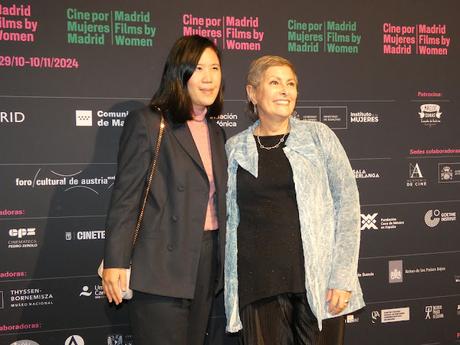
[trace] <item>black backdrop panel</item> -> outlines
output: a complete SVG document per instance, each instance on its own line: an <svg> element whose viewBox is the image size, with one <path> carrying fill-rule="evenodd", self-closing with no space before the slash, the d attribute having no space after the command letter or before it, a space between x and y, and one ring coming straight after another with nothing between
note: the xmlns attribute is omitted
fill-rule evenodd
<svg viewBox="0 0 460 345"><path fill-rule="evenodd" d="M296 115L299 119L324 122L334 130L347 150L361 195L361 248L358 272L367 304L363 310L347 316L346 344L449 344L460 343L460 237L458 216L460 211L460 131L458 69L460 26L457 18L460 8L456 1L341 1L292 1L281 3L271 1L183 2L122 1L94 2L68 0L59 2L43 1L8 1L0 4L0 301L0 344L57 344L133 344L127 318L126 304L117 308L108 305L95 271L103 251L105 218L116 168L117 145L127 112L147 104L158 84L166 56L174 40L181 35L196 33L211 37L222 50L225 85L225 109L215 120L230 137L253 123L246 112L245 76L250 60L265 54L283 55L295 64L300 84ZM218 307L215 318L222 317L222 306Z"/></svg>

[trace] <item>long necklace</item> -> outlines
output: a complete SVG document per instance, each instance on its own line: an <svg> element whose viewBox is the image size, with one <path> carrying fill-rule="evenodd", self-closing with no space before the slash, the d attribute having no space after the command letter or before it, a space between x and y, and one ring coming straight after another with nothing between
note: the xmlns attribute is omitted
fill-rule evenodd
<svg viewBox="0 0 460 345"><path fill-rule="evenodd" d="M265 146L261 143L260 138L258 134L256 134L257 141L260 147L261 148L266 150L270 150L278 148L285 140L285 138L288 133L289 132L287 132L283 134L283 135L278 142L278 143L273 146ZM259 128L257 128L258 132L260 131Z"/></svg>

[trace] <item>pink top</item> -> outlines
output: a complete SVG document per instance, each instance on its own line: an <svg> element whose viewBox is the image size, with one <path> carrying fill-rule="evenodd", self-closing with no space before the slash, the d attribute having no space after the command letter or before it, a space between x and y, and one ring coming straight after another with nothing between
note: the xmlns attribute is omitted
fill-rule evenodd
<svg viewBox="0 0 460 345"><path fill-rule="evenodd" d="M216 190L215 187L212 163L212 159L210 142L209 131L205 116L206 112L200 115L194 115L192 120L187 121L188 125L204 166L210 184L209 196L204 227L204 230L216 230L218 227L218 219L216 211L215 194Z"/></svg>

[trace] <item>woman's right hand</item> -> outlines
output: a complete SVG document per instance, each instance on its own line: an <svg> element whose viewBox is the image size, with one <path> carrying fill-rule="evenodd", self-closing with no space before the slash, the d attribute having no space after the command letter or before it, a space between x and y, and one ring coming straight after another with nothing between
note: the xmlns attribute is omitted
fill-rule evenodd
<svg viewBox="0 0 460 345"><path fill-rule="evenodd" d="M122 291L127 291L127 269L123 268L104 268L102 276L102 281L103 289L110 303L114 302L117 305L122 302Z"/></svg>

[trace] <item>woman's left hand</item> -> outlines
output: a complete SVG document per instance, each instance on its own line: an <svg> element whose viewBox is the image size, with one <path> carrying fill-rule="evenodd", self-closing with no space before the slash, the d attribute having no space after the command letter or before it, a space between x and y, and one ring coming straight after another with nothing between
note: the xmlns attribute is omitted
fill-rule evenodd
<svg viewBox="0 0 460 345"><path fill-rule="evenodd" d="M343 290L337 289L328 289L326 299L329 305L328 309L330 313L334 315L338 314L344 310L347 306L350 298L351 296L351 292Z"/></svg>

